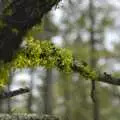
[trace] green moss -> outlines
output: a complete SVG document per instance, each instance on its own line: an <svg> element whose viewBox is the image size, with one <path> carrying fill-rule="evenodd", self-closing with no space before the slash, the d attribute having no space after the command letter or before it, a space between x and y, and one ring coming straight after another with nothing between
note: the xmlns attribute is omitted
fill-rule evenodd
<svg viewBox="0 0 120 120"><path fill-rule="evenodd" d="M2 30L6 25L6 23L2 20L0 18L0 30Z"/></svg>
<svg viewBox="0 0 120 120"><path fill-rule="evenodd" d="M4 15L7 16L11 16L13 13L13 11L10 7L9 9L5 9L4 11ZM7 7L6 6L6 8L7 8Z"/></svg>
<svg viewBox="0 0 120 120"><path fill-rule="evenodd" d="M12 32L16 33L17 35L19 31L17 28L16 28L12 28Z"/></svg>
<svg viewBox="0 0 120 120"><path fill-rule="evenodd" d="M12 62L12 66L14 66L14 68L30 67L45 66L43 67L49 68L56 67L61 70L67 72L71 70L72 59L72 55L70 51L68 50L67 50L60 48L55 47L55 45L50 42L46 41L44 41L40 42L39 40L35 40L31 37L29 37L27 41L26 39L26 47L19 51L17 55L13 61Z"/></svg>
<svg viewBox="0 0 120 120"><path fill-rule="evenodd" d="M3 84L6 82L8 73L9 73L10 69L12 69L14 70L18 68L31 68L35 67L42 66L46 68L53 68L55 67L61 71L65 72L69 72L76 71L80 73L84 78L89 79L95 80L97 77L96 72L91 69L87 64L80 63L76 63L77 67L76 69L73 69L74 65L73 62L74 64L72 53L71 51L63 48L60 48L56 47L53 43L46 41L44 41L34 40L34 38L30 36L26 38L25 39L26 44L25 44L24 48L21 49L10 63L4 64L0 64L2 65L0 71L1 80L1 84Z"/></svg>
<svg viewBox="0 0 120 120"><path fill-rule="evenodd" d="M80 75L86 79L97 80L98 77L96 71L91 68L88 64L83 64L83 62L75 61L74 60L73 65L72 67L74 72L78 72Z"/></svg>

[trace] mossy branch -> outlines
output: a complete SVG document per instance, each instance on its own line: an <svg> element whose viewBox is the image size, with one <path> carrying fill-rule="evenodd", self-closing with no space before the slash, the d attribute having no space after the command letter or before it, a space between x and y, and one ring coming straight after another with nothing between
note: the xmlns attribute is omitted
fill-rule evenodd
<svg viewBox="0 0 120 120"><path fill-rule="evenodd" d="M72 72L77 72L86 79L88 79L100 81L116 85L120 85L120 80L118 79L113 78L112 76L104 73L103 75L98 74L95 70L91 69L88 64L74 60L73 56L71 51L66 49L56 47L53 43L46 41L42 41L36 40L35 41L33 37L27 37L26 39L26 43L24 47L20 49L20 50L11 62L2 64L3 65L4 65L1 70L2 75L0 75L1 76L6 74L7 75L10 69L14 70L17 68L22 68L26 67L28 68L42 66L46 68L53 68L55 67L59 69L60 71L69 73ZM3 80L1 80L1 83L5 85L6 81L3 76Z"/></svg>

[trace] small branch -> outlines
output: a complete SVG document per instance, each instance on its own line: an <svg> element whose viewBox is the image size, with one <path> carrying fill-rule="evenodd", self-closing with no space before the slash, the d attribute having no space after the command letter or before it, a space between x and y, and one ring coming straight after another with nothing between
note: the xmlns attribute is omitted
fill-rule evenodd
<svg viewBox="0 0 120 120"><path fill-rule="evenodd" d="M19 95L24 94L31 91L30 90L30 89L26 87L27 88L20 88L17 90L6 92L0 93L0 99L5 99Z"/></svg>
<svg viewBox="0 0 120 120"><path fill-rule="evenodd" d="M120 78L118 78L112 77L112 75L105 72L104 73L103 75L99 75L98 80L99 81L103 82L114 85L120 85Z"/></svg>
<svg viewBox="0 0 120 120"><path fill-rule="evenodd" d="M112 76L112 75L105 72L103 74L99 74L97 78L95 80L97 81L98 80L100 82L108 83L109 84L116 85L120 86L120 78L116 78ZM74 60L73 65L72 67L71 67L74 72L77 72L81 74L85 72L86 71L82 71L82 69L78 62L75 62ZM89 77L90 75L89 71L88 73L86 72L84 76L85 78L86 76L92 80L93 80L93 79ZM83 65L85 67L88 65ZM97 71L96 74L98 74Z"/></svg>

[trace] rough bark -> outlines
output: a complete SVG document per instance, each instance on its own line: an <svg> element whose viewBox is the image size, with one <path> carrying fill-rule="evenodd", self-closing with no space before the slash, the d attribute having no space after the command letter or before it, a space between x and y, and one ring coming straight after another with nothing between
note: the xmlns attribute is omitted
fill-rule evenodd
<svg viewBox="0 0 120 120"><path fill-rule="evenodd" d="M12 0L12 1L9 6L6 7L3 11L3 13L0 18L0 21L4 23L5 24L3 28L0 31L0 60L2 60L6 62L11 60L16 51L19 47L21 43L23 38L28 30L29 30L34 26L41 23L41 20L45 14L49 11L50 11L53 6L57 5L60 0ZM10 10L12 11L11 15L8 15L4 13L7 11L8 11ZM17 30L17 32L13 31L16 30Z"/></svg>

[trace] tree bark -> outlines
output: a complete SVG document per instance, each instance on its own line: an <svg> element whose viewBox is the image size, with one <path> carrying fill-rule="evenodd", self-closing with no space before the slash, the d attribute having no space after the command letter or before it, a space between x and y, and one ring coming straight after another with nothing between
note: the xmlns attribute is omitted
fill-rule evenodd
<svg viewBox="0 0 120 120"><path fill-rule="evenodd" d="M0 30L0 60L2 60L6 62L11 61L16 52L20 46L21 43L23 38L27 32L29 30L34 26L41 23L41 20L44 15L49 11L51 10L53 6L57 5L60 1L61 0L18 0L12 0L8 7L7 7L3 10L3 14L0 17L0 21L4 24ZM10 11L11 9L12 13L10 15L6 13Z"/></svg>
<svg viewBox="0 0 120 120"><path fill-rule="evenodd" d="M94 7L93 2L94 4L93 0L90 0L89 3L89 13L91 25L90 28L91 26L90 31L90 45L91 49L90 54L91 54L90 58L91 56L90 61L91 67L94 68L96 67L96 62L95 51L96 53L95 45L96 41L95 40L95 26L94 28L95 24L95 20ZM92 80L91 83L92 86L91 91L91 96L93 103L93 120L99 120L99 105L97 95L96 85L96 81L94 80Z"/></svg>

